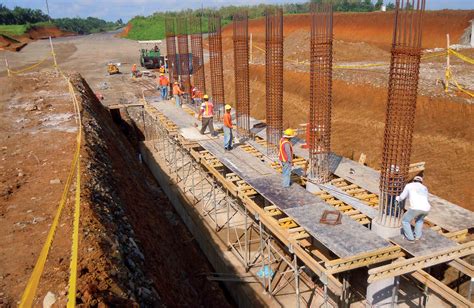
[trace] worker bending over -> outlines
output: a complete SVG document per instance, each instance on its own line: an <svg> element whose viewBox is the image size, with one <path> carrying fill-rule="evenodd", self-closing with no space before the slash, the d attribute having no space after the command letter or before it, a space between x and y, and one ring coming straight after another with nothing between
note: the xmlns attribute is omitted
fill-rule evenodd
<svg viewBox="0 0 474 308"><path fill-rule="evenodd" d="M131 69L132 77L139 77L139 71L137 67L137 64L133 64Z"/></svg>
<svg viewBox="0 0 474 308"><path fill-rule="evenodd" d="M160 75L158 81L158 88L160 92L161 98L163 100L167 100L168 96L168 92L169 80L164 74L165 73L160 73Z"/></svg>
<svg viewBox="0 0 474 308"><path fill-rule="evenodd" d="M181 107L182 103L181 102L181 95L185 94L184 93L181 89L178 82L174 82L173 89L173 98L175 99L176 107Z"/></svg>
<svg viewBox="0 0 474 308"><path fill-rule="evenodd" d="M224 135L224 149L229 152L232 148L232 143L233 135L232 131L233 127L232 122L231 111L232 107L226 103L225 108L225 113L223 117L223 121L224 125L223 127Z"/></svg>
<svg viewBox="0 0 474 308"><path fill-rule="evenodd" d="M279 160L282 166L282 178L283 176L282 185L284 187L289 187L291 184L291 171L293 164L293 148L290 140L296 135L293 129L289 128L284 131L284 134L279 143Z"/></svg>
<svg viewBox="0 0 474 308"><path fill-rule="evenodd" d="M213 108L213 103L209 101L209 99L208 95L204 95L203 98L204 102L201 105L199 116L202 120L201 134L204 134L208 125L211 135L214 136L215 134L213 124L213 115L214 117Z"/></svg>
<svg viewBox="0 0 474 308"><path fill-rule="evenodd" d="M428 198L428 188L422 184L423 180L422 176L415 176L413 182L406 185L401 195L396 197L397 202L403 202L408 196L410 203L410 208L405 213L402 218L402 225L405 238L409 241L419 240L422 235L423 222L431 207ZM413 232L411 225L411 220L415 220L415 227Z"/></svg>

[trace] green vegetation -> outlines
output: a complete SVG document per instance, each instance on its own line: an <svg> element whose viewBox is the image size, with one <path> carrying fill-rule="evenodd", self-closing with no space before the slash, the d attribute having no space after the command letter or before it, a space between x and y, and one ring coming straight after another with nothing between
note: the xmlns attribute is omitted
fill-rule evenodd
<svg viewBox="0 0 474 308"><path fill-rule="evenodd" d="M184 10L177 12L157 12L152 15L147 17L139 16L132 18L129 22L131 25L131 29L128 33L127 38L137 40L146 40L163 39L165 36L165 17L203 16L203 31L207 32L207 19L205 16L216 13L220 14L223 25L231 23L234 15L245 10L248 12L249 19L254 19L263 17L267 9L274 7L274 5L260 4L251 6L225 6L218 9L205 8L201 10ZM372 0L332 0L334 10L344 12L369 12L379 10L383 4L383 0L378 0L373 3ZM308 13L310 9L310 5L308 1L307 3L289 3L281 5L285 14L301 14ZM325 2L329 0L313 0L310 2L319 3ZM389 3L386 9L394 9L393 3Z"/></svg>
<svg viewBox="0 0 474 308"><path fill-rule="evenodd" d="M104 20L92 17L84 18L62 18L50 20L52 19L40 10L35 10L27 8L15 7L12 11L0 3L0 33L4 33L8 35L22 35L32 27L35 26L41 26L54 25L65 31L74 32L80 34L86 34L114 30L123 26L123 22L120 18L117 22L108 22Z"/></svg>
<svg viewBox="0 0 474 308"><path fill-rule="evenodd" d="M115 30L123 26L122 20L120 19L116 22L108 22L104 20L93 17L83 18L79 18L64 18L54 19L54 24L58 26L61 29L66 31L73 32L80 34L87 34Z"/></svg>

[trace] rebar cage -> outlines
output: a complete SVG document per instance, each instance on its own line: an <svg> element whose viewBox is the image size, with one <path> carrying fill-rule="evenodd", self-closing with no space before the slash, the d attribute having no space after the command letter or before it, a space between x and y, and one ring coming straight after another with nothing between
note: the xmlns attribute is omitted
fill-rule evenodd
<svg viewBox="0 0 474 308"><path fill-rule="evenodd" d="M221 25L221 16L217 14L213 14L208 17L209 46L210 66L212 97L215 110L215 117L219 120L223 115L223 108L225 101L224 89L223 66L222 44Z"/></svg>
<svg viewBox="0 0 474 308"><path fill-rule="evenodd" d="M279 141L282 136L283 126L283 12L281 8L272 8L266 10L266 29L265 44L266 92L266 122L267 126L266 130L267 140L267 154L271 157L277 157L279 149L278 147Z"/></svg>
<svg viewBox="0 0 474 308"><path fill-rule="evenodd" d="M234 53L235 94L236 108L237 128L240 136L249 136L250 130L250 99L249 76L249 46L248 23L248 16L247 12L243 12L233 16L233 31Z"/></svg>
<svg viewBox="0 0 474 308"><path fill-rule="evenodd" d="M200 16L194 16L189 18L189 24L191 40L192 64L193 71L192 74L192 79L194 87L195 87L204 94L206 93L205 73L204 60L203 48L202 29L202 20Z"/></svg>
<svg viewBox="0 0 474 308"><path fill-rule="evenodd" d="M333 39L333 15L332 4L328 3L311 3L311 28L310 51L310 90L309 131L309 140L306 141L309 145L310 168L309 173L312 180L318 183L324 183L329 181L330 174L329 165L329 161L331 130L332 83L332 61Z"/></svg>
<svg viewBox="0 0 474 308"><path fill-rule="evenodd" d="M189 50L188 43L189 45L188 30L188 20L185 16L177 19L178 46L179 58L179 73L182 85L185 93L191 94L190 75L190 61Z"/></svg>
<svg viewBox="0 0 474 308"><path fill-rule="evenodd" d="M380 181L380 190L381 194L378 219L380 224L387 226L396 227L400 226L403 206L394 200L402 191L407 180L410 161L415 114L421 53L422 27L423 14L425 7L425 0L396 0L393 41L392 47L385 128Z"/></svg>
<svg viewBox="0 0 474 308"><path fill-rule="evenodd" d="M175 18L165 18L165 29L166 41L167 57L168 69L170 77L170 81L175 82L178 78L177 68L176 47L176 41L175 22Z"/></svg>

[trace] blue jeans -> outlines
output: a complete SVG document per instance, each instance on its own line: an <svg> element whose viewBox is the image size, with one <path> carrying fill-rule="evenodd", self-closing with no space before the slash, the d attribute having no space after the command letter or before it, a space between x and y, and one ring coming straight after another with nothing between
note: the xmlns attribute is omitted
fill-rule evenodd
<svg viewBox="0 0 474 308"><path fill-rule="evenodd" d="M161 99L163 100L167 100L168 92L168 87L166 86L161 86Z"/></svg>
<svg viewBox="0 0 474 308"><path fill-rule="evenodd" d="M176 107L182 108L181 107L181 99L179 95L175 95L174 98L175 96Z"/></svg>
<svg viewBox="0 0 474 308"><path fill-rule="evenodd" d="M402 216L402 222L403 232L407 239L410 240L420 239L422 235L423 223L425 217L427 216L428 212L426 211L416 210L410 209ZM414 235L410 222L414 219L415 221Z"/></svg>
<svg viewBox="0 0 474 308"><path fill-rule="evenodd" d="M289 162L282 162L282 178L283 176L282 182L282 186L285 187L290 187L291 183L291 174L292 164Z"/></svg>
<svg viewBox="0 0 474 308"><path fill-rule="evenodd" d="M228 127L224 126L223 125L224 137L224 148L228 150L231 150L232 148L232 137L233 139L232 129Z"/></svg>

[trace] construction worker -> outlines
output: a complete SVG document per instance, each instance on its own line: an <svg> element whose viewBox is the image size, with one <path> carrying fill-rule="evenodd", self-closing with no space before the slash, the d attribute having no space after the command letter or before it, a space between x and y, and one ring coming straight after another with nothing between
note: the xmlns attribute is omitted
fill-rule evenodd
<svg viewBox="0 0 474 308"><path fill-rule="evenodd" d="M224 135L224 149L229 152L232 148L232 142L233 136L232 131L233 127L232 123L231 112L232 107L226 103L225 108L225 113L223 117L223 121L224 125L223 127Z"/></svg>
<svg viewBox="0 0 474 308"><path fill-rule="evenodd" d="M138 77L139 69L138 71L137 64L133 64L132 67L131 71L132 75L132 77Z"/></svg>
<svg viewBox="0 0 474 308"><path fill-rule="evenodd" d="M160 66L159 70L160 74L164 74L165 72L165 67L164 66Z"/></svg>
<svg viewBox="0 0 474 308"><path fill-rule="evenodd" d="M178 82L174 82L173 89L173 98L175 99L176 107L181 107L181 95L185 94L184 93L181 89Z"/></svg>
<svg viewBox="0 0 474 308"><path fill-rule="evenodd" d="M200 90L195 87L193 87L192 90L192 103L197 106L199 106L202 102L203 94Z"/></svg>
<svg viewBox="0 0 474 308"><path fill-rule="evenodd" d="M431 207L428 198L428 190L426 186L422 184L423 180L422 176L415 176L413 182L406 185L401 195L396 197L397 202L403 202L408 196L410 203L410 207L405 213L402 218L403 234L408 241L413 241L421 239L424 218L427 216ZM414 233L411 225L411 221L415 219L415 224Z"/></svg>
<svg viewBox="0 0 474 308"><path fill-rule="evenodd" d="M296 134L294 130L289 128L284 131L284 134L279 143L279 160L282 166L282 177L283 175L282 186L285 187L289 187L291 184L291 171L293 164L293 149L291 141L290 141Z"/></svg>
<svg viewBox="0 0 474 308"><path fill-rule="evenodd" d="M215 135L213 124L213 118L214 114L213 109L213 104L209 99L208 95L204 95L203 98L203 102L200 109L199 116L197 117L201 117L202 123L201 131L201 135L205 133L207 127L209 126L209 129L212 136L216 136Z"/></svg>
<svg viewBox="0 0 474 308"><path fill-rule="evenodd" d="M168 97L168 93L169 79L163 74L165 73L160 73L160 75L158 81L158 87L160 91L161 97L162 100L166 100Z"/></svg>

